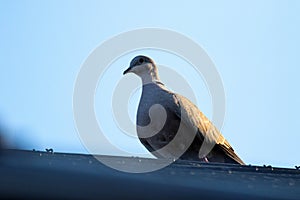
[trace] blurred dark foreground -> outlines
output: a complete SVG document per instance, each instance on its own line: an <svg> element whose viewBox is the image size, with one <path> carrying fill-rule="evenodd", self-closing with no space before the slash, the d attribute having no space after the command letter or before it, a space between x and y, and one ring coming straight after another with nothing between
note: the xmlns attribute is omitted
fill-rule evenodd
<svg viewBox="0 0 300 200"><path fill-rule="evenodd" d="M178 161L169 166L157 171L149 173L135 174L122 172L109 168L90 155L71 154L34 151L12 150L1 150L0 155L0 198L57 198L72 199L76 198L91 199L203 199L300 199L300 170L295 169L249 166L245 166L204 163L191 161ZM135 167L142 167L154 159L107 156L101 156L102 158L112 162Z"/></svg>

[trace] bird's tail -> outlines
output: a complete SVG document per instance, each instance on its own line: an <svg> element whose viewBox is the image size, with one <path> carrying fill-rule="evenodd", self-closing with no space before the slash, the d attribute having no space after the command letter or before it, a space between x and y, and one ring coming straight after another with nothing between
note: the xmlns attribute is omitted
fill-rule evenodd
<svg viewBox="0 0 300 200"><path fill-rule="evenodd" d="M229 148L222 144L216 144L213 149L211 153L212 153L208 158L209 161L212 162L230 163L235 164L245 165L245 164L234 151L232 147L230 146Z"/></svg>

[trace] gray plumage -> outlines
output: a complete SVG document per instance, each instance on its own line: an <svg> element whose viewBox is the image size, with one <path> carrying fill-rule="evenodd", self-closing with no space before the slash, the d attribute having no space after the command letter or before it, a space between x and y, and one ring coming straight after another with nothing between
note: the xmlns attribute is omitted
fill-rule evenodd
<svg viewBox="0 0 300 200"><path fill-rule="evenodd" d="M139 76L142 80L143 85L141 98L139 104L137 114L137 133L142 144L153 154L159 158L175 158L180 154L180 159L197 160L202 160L210 162L232 163L237 164L245 164L236 154L231 146L218 130L194 104L182 95L176 94L168 90L160 81L157 67L152 59L145 56L137 56L131 61L130 66L123 74L131 72ZM200 150L203 145L208 145L209 152L202 154Z"/></svg>

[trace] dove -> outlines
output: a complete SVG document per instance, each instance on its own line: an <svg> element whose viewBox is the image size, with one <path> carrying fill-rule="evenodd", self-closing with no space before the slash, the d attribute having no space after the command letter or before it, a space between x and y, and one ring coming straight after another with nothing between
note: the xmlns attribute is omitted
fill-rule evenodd
<svg viewBox="0 0 300 200"><path fill-rule="evenodd" d="M142 84L142 92L138 107L136 121L136 129L138 137L140 141L148 151L158 158L162 158L179 159L221 163L227 163L244 165L245 164L234 151L232 147L229 143L219 131L205 115L190 100L183 96L170 91L161 81L159 77L158 68L154 61L149 57L142 55L138 55L132 59L129 66L123 73L123 75L130 73L134 74L141 78Z"/></svg>

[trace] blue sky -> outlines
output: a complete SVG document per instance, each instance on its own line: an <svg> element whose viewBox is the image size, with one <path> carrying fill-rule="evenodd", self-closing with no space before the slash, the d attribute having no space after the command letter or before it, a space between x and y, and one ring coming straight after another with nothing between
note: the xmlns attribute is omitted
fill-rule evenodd
<svg viewBox="0 0 300 200"><path fill-rule="evenodd" d="M300 30L299 1L189 1L178 3L171 1L109 1L105 2L93 1L0 1L0 38L1 42L0 55L1 72L0 77L0 124L6 132L6 139L12 144L25 149L43 149L51 147L56 151L86 153L75 128L72 107L72 98L75 80L82 64L92 50L109 38L122 32L145 27L154 27L171 29L191 38L203 48L214 62L222 78L226 94L226 117L222 132L245 162L253 164L271 164L277 166L292 166L300 164L300 157L296 148L300 140L298 131L299 117L299 62ZM145 53L153 56L157 63L169 66L178 66L181 62L162 52L141 52L136 53ZM202 85L203 94L196 94L201 100L198 105L207 116L211 115L210 98ZM119 64L120 75L135 54L133 51L114 64L116 70ZM142 151L138 140L127 143L120 139L116 143L133 151ZM109 123L105 125L114 130L116 125ZM97 113L101 108L96 103ZM111 137L113 141L119 137ZM102 152L106 154L115 152Z"/></svg>

